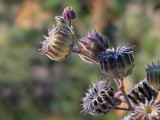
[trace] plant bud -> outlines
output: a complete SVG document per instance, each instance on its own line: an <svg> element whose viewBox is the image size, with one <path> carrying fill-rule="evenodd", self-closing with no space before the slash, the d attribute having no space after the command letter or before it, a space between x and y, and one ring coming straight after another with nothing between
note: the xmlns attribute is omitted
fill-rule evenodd
<svg viewBox="0 0 160 120"><path fill-rule="evenodd" d="M67 21L71 21L75 19L76 19L76 14L72 7L68 6L70 7L65 8L63 12L63 16L62 14L64 20Z"/></svg>
<svg viewBox="0 0 160 120"><path fill-rule="evenodd" d="M80 48L81 46L82 51L93 57L95 57L99 56L99 54L106 51L107 48L108 50L109 45L108 40L101 34L95 30L94 31L89 33L88 36L84 36L84 39L83 40L79 42ZM82 59L83 60L86 62L93 63L85 57L86 56L81 55L80 56Z"/></svg>
<svg viewBox="0 0 160 120"><path fill-rule="evenodd" d="M105 52L100 54L98 58L99 59L102 72L104 74L109 77L118 79L122 79L122 78L126 77L131 74L134 67L134 64L133 49L134 46L130 47L126 47L126 46L121 48L119 47L118 46L117 50L111 49L109 49Z"/></svg>
<svg viewBox="0 0 160 120"><path fill-rule="evenodd" d="M160 90L160 65L158 60L158 65L155 65L153 62L151 67L150 65L149 67L149 64L147 69L146 67L146 76L148 83L152 85L152 86L158 90Z"/></svg>
<svg viewBox="0 0 160 120"><path fill-rule="evenodd" d="M136 85L135 86L132 90L132 91L127 94L127 95L131 102L133 106L138 105L140 105L140 103L146 104L144 103L147 101L155 100L156 99L158 95L158 91L149 85L147 81L146 80L146 79L142 81Z"/></svg>
<svg viewBox="0 0 160 120"><path fill-rule="evenodd" d="M101 81L99 82L92 87L94 88L90 88L88 91L88 92L84 98L82 98L82 109L83 107L82 113L86 114L99 115L105 114L109 112L112 108L112 107L120 104L122 102L117 98L115 98L115 94L114 87L113 89L107 81Z"/></svg>
<svg viewBox="0 0 160 120"><path fill-rule="evenodd" d="M42 54L48 55L47 56L51 59L57 61L62 61L66 59L71 53L72 49L73 51L73 46L74 42L71 36L71 34L68 30L60 28L61 27L57 27L53 28L50 32L49 30L49 37L44 37L47 39L43 42L42 43Z"/></svg>
<svg viewBox="0 0 160 120"><path fill-rule="evenodd" d="M135 112L134 110L130 116L132 116L132 119L130 120L160 120L160 101L156 102L153 100L149 102L147 101L143 104L138 105L140 106L135 106Z"/></svg>

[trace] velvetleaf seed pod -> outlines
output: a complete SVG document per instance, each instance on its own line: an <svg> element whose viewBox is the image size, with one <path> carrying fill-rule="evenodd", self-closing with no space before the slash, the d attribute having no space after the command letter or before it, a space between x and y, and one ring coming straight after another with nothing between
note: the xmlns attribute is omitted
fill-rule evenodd
<svg viewBox="0 0 160 120"><path fill-rule="evenodd" d="M107 48L108 50L109 45L108 41L105 36L104 36L100 33L95 30L92 32L88 33L88 36L84 36L84 39L81 41L79 41L79 44L83 52L93 57L96 57L96 59L98 55L99 57L99 54L106 51ZM86 62L92 63L92 61L91 61L84 56L83 55L79 54L82 60L84 60Z"/></svg>
<svg viewBox="0 0 160 120"><path fill-rule="evenodd" d="M82 99L82 109L83 107L82 113L86 114L99 115L105 114L109 112L112 108L112 107L120 104L121 102L121 100L115 97L115 93L114 88L113 89L107 81L101 81L96 84L92 86L94 87L92 88L90 88L86 94L87 95L83 98Z"/></svg>
<svg viewBox="0 0 160 120"><path fill-rule="evenodd" d="M158 95L158 91L151 86L150 86L146 80L145 78L144 80L135 85L135 86L127 95L129 99L130 100L132 105L134 106L138 105L136 106L140 105L140 103L146 104L144 103L147 101L155 100L156 99Z"/></svg>
<svg viewBox="0 0 160 120"><path fill-rule="evenodd" d="M133 111L131 115L130 115L132 119L129 120L160 120L160 101L156 102L153 100L152 99L149 103L149 101L145 101L145 102L143 105L142 103L138 106L136 106L134 107L135 111Z"/></svg>
<svg viewBox="0 0 160 120"><path fill-rule="evenodd" d="M158 60L158 65L155 65L153 62L151 67L149 64L147 69L146 67L146 76L148 83L152 85L152 86L158 90L160 90L160 64Z"/></svg>
<svg viewBox="0 0 160 120"><path fill-rule="evenodd" d="M45 37L46 40L42 42L42 51L41 53L46 55L51 59L57 61L62 61L66 59L71 53L72 49L73 51L73 46L74 42L71 36L71 34L67 29L63 29L60 27L56 27L54 28L48 33L49 37Z"/></svg>
<svg viewBox="0 0 160 120"><path fill-rule="evenodd" d="M130 47L125 46L121 48L119 46L116 51L115 49L114 51L114 47L113 49L109 49L105 52L101 53L98 58L99 59L102 72L104 74L109 77L118 79L122 79L122 78L126 77L132 73L135 63L134 64L133 50L134 46Z"/></svg>

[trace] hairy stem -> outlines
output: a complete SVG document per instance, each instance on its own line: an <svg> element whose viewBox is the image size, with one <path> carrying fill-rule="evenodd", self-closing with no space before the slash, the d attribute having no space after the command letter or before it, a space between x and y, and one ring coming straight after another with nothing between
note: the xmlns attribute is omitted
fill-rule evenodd
<svg viewBox="0 0 160 120"><path fill-rule="evenodd" d="M119 82L119 84L117 84L119 89L122 93L126 102L128 106L128 110L134 111L132 110L134 110L127 96L124 88L123 79L120 79ZM119 81L117 79L115 81ZM117 83L118 82L116 82L116 83Z"/></svg>
<svg viewBox="0 0 160 120"><path fill-rule="evenodd" d="M72 34L72 37L76 44L78 48L78 51L74 52L76 51L73 52L78 53L84 56L88 59L94 62L95 63L99 64L99 61L95 58L87 54L82 51L80 46L79 45L77 38L72 25L71 24L70 22L69 26L71 27L69 27Z"/></svg>

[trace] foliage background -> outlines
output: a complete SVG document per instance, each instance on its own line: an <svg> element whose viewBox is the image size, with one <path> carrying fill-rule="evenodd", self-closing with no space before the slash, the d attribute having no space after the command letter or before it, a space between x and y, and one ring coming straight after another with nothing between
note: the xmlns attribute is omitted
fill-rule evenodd
<svg viewBox="0 0 160 120"><path fill-rule="evenodd" d="M48 29L52 29L53 24L56 24L54 17L62 14L64 7L71 6L74 8L77 13L78 17L73 23L75 27L78 38L82 40L82 35L87 35L90 30L97 29L107 37L111 46L116 47L120 45L122 46L127 44L132 45L136 45L136 48L134 52L136 63L133 74L125 79L125 86L127 91L129 91L135 83L145 78L145 71L144 67L147 67L147 64L151 64L152 61L156 63L160 58L160 21L160 0L133 0L135 1L127 0L0 0L0 120L78 120L116 120L121 118L125 114L122 112L111 111L108 115L97 117L88 115L83 117L80 113L80 101L91 82L95 83L99 80L104 78L101 73L98 65L88 64L80 60L79 56L73 53L68 59L63 62L58 62L52 61L45 56L41 56L38 50L41 46L40 42L44 40L43 35L47 35ZM111 83L115 86L114 82Z"/></svg>

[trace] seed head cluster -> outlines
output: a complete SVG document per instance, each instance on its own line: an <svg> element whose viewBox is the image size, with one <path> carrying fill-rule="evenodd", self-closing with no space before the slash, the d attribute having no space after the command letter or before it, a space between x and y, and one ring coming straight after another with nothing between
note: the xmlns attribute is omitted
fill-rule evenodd
<svg viewBox="0 0 160 120"><path fill-rule="evenodd" d="M83 61L94 64L96 63L100 66L102 74L103 74L108 78L114 79L120 91L115 93L115 88L111 87L110 82L106 81L107 80L102 80L93 85L93 87L90 87L82 99L82 113L86 115L86 114L97 115L102 115L107 114L110 110L114 109L121 110L127 110L132 114L127 115L123 120L160 120L160 102L156 101L160 88L160 64L156 65L153 63L151 67L149 64L147 69L146 67L146 79L136 84L130 92L126 94L123 83L123 79L131 74L135 65L134 56L133 54L134 46L129 47L127 46L119 47L115 49L114 48L110 49L109 43L107 38L99 32L95 30L91 32L89 32L87 36L84 36L82 40L78 40L75 33L72 23L77 17L76 13L71 6L64 9L62 16L57 16L55 17L57 24L51 31L49 31L48 35L42 43L41 53L48 56L51 59L57 61L61 61L65 60L68 56L70 56L72 52L77 53ZM126 104L128 108L122 108L118 106L123 102Z"/></svg>

